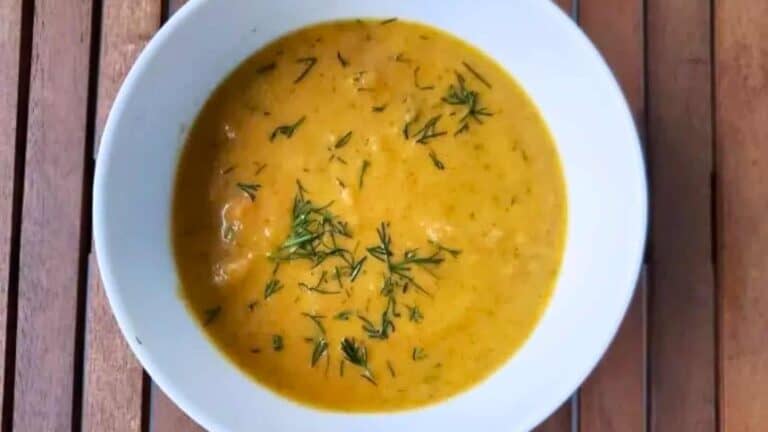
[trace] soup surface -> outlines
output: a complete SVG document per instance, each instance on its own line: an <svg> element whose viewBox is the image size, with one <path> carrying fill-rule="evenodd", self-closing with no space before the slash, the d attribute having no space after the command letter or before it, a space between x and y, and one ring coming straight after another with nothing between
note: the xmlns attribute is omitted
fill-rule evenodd
<svg viewBox="0 0 768 432"><path fill-rule="evenodd" d="M183 298L214 344L247 374L280 394L318 407L348 411L386 411L418 407L450 397L489 376L517 350L533 330L553 291L564 246L566 203L563 177L554 143L536 107L514 80L491 59L453 36L419 24L388 20L336 22L307 27L273 42L240 65L212 95L192 127L180 161L174 195L172 237Z"/></svg>

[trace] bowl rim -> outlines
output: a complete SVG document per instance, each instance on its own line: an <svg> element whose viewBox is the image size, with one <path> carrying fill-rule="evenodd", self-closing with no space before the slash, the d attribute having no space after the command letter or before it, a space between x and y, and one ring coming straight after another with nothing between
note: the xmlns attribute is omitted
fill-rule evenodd
<svg viewBox="0 0 768 432"><path fill-rule="evenodd" d="M106 227L109 223L106 219L104 209L104 192L107 179L105 167L113 152L116 119L121 117L132 90L140 81L149 61L157 55L167 38L185 24L188 19L207 3L216 0L191 0L161 27L137 57L116 96L105 125L97 155L94 175L92 212L95 253L100 267L104 290L121 332L134 354L156 383L178 406L198 423L213 431L222 427L204 410L192 409L193 405L178 389L147 354L139 348L124 326L130 314L123 304L112 270L113 263L104 240ZM560 20L562 26L570 28L576 39L593 57L590 61L596 64L607 77L608 92L624 101L624 115L634 127L634 141L627 144L627 150L636 153L632 156L640 165L636 168L641 177L636 179L642 187L640 225L642 235L634 243L628 242L627 246L636 257L632 272L636 280L640 276L643 265L644 253L648 232L648 198L649 192L645 158L635 122L619 83L602 56L586 35L553 1L531 1L528 3L538 3L555 21ZM625 291L621 307L617 309L608 337L600 343L601 348L596 352L590 366L573 374L576 378L575 383L558 384L559 404L551 408L544 408L528 416L528 430L540 423L558 406L570 398L573 390L578 388L595 368L616 336L636 291L636 284Z"/></svg>

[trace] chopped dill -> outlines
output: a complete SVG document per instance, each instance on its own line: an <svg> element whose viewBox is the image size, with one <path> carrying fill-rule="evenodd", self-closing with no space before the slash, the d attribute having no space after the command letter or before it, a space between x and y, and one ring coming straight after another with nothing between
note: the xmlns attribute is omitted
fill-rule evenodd
<svg viewBox="0 0 768 432"><path fill-rule="evenodd" d="M272 344L273 350L277 352L282 351L284 347L283 338L281 335L276 334L272 336Z"/></svg>
<svg viewBox="0 0 768 432"><path fill-rule="evenodd" d="M382 313L380 325L378 327L372 322L362 315L358 315L358 317L363 323L362 329L366 332L369 338L376 339L385 340L389 338L389 335L395 331L394 318L396 316L395 311L395 301L394 296L390 294L387 300L387 305Z"/></svg>
<svg viewBox="0 0 768 432"><path fill-rule="evenodd" d="M307 116L303 116L294 123L289 125L281 125L274 129L270 136L270 141L274 141L279 135L283 135L287 138L291 138L297 129L305 120Z"/></svg>
<svg viewBox="0 0 768 432"><path fill-rule="evenodd" d="M470 119L474 120L479 124L483 123L481 117L488 117L494 115L485 108L479 105L479 96L478 92L467 88L465 77L456 71L457 85L451 84L446 94L441 100L450 105L465 106L466 112L459 121L462 129L468 123ZM456 134L460 133L458 129Z"/></svg>
<svg viewBox="0 0 768 432"><path fill-rule="evenodd" d="M318 338L314 343L314 347L312 352L311 363L311 367L314 367L321 357L327 353L328 344L325 338Z"/></svg>
<svg viewBox="0 0 768 432"><path fill-rule="evenodd" d="M325 329L323 325L322 320L326 317L322 315L309 314L309 313L302 312L302 315L310 319L314 324L322 335L325 335Z"/></svg>
<svg viewBox="0 0 768 432"><path fill-rule="evenodd" d="M335 320L348 321L353 314L354 312L350 310L343 310L335 315L334 318Z"/></svg>
<svg viewBox="0 0 768 432"><path fill-rule="evenodd" d="M430 150L429 155L430 158L435 166L438 170L444 170L445 166L442 161L439 160L436 154L433 150Z"/></svg>
<svg viewBox="0 0 768 432"><path fill-rule="evenodd" d="M396 374L394 368L392 364L388 359L386 362L390 375L394 378L396 377Z"/></svg>
<svg viewBox="0 0 768 432"><path fill-rule="evenodd" d="M296 59L296 63L301 63L305 65L305 67L301 74L294 80L294 84L301 82L309 73L313 68L317 62L317 57L306 57L302 58Z"/></svg>
<svg viewBox="0 0 768 432"><path fill-rule="evenodd" d="M254 202L256 197L256 193L260 190L261 186L260 184L236 182L237 188L247 195L250 201Z"/></svg>
<svg viewBox="0 0 768 432"><path fill-rule="evenodd" d="M282 289L283 286L278 279L272 278L266 283L264 291L264 299L267 299Z"/></svg>
<svg viewBox="0 0 768 432"><path fill-rule="evenodd" d="M406 57L403 52L400 52L395 55L394 59L396 62L409 64L411 63L411 59Z"/></svg>
<svg viewBox="0 0 768 432"><path fill-rule="evenodd" d="M367 171L370 166L370 162L367 160L363 160L360 172L358 183L359 189L363 188L364 181L364 177Z"/></svg>
<svg viewBox="0 0 768 432"><path fill-rule="evenodd" d="M412 359L415 361L419 361L423 360L427 358L427 356L423 349L423 348L418 347L414 347L412 353Z"/></svg>
<svg viewBox="0 0 768 432"><path fill-rule="evenodd" d="M343 147L347 145L351 139L352 135L352 131L349 131L343 135L334 145L334 149L338 149Z"/></svg>
<svg viewBox="0 0 768 432"><path fill-rule="evenodd" d="M484 77L465 61L462 61L463 66L474 76L487 87L491 90L492 86Z"/></svg>
<svg viewBox="0 0 768 432"><path fill-rule="evenodd" d="M261 66L257 68L255 72L258 74L263 74L269 72L270 72L276 69L276 62L272 62Z"/></svg>
<svg viewBox="0 0 768 432"><path fill-rule="evenodd" d="M341 51L337 51L337 58L342 67L345 68L348 66L349 66L349 61L343 57L343 55L339 52Z"/></svg>
<svg viewBox="0 0 768 432"><path fill-rule="evenodd" d="M345 338L340 342L340 348L346 361L363 369L361 377L367 380L374 385L377 385L368 366L368 360L366 347L362 343L358 343L354 338Z"/></svg>
<svg viewBox="0 0 768 432"><path fill-rule="evenodd" d="M357 277L358 277L367 258L367 256L363 256L360 260L354 263L351 269L350 274L350 282L354 282Z"/></svg>
<svg viewBox="0 0 768 432"><path fill-rule="evenodd" d="M424 318L424 317L420 309L417 305L414 305L413 307L406 305L407 310L408 308L409 314L409 319L411 322L420 323Z"/></svg>
<svg viewBox="0 0 768 432"><path fill-rule="evenodd" d="M437 131L437 125L443 115L435 115L428 120L421 128L414 133L409 133L409 127L413 122L413 121L406 123L403 131L406 139L412 138L416 138L416 142L420 144L425 144L430 140L444 135L448 132L442 131Z"/></svg>
<svg viewBox="0 0 768 432"><path fill-rule="evenodd" d="M381 25L386 25L394 22L398 20L397 16L392 18L386 19L380 22Z"/></svg>
<svg viewBox="0 0 768 432"><path fill-rule="evenodd" d="M254 175L258 176L267 166L267 164L260 164L256 170Z"/></svg>
<svg viewBox="0 0 768 432"><path fill-rule="evenodd" d="M378 112L376 113L382 112L387 108L387 104L382 104L384 105L373 106L372 108L372 112Z"/></svg>
<svg viewBox="0 0 768 432"><path fill-rule="evenodd" d="M314 292L320 294L329 295L340 294L342 291L332 291L321 288L322 285L326 283L327 279L327 272L323 271L320 277L316 283L311 286L305 283L299 283L299 287L306 289L307 291Z"/></svg>

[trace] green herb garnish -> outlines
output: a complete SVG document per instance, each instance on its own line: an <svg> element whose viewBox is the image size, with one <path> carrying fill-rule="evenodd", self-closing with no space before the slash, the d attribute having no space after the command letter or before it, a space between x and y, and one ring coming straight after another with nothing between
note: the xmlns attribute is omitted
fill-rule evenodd
<svg viewBox="0 0 768 432"><path fill-rule="evenodd" d="M348 321L351 316L353 315L353 311L349 310L343 310L335 315L333 319L344 321Z"/></svg>
<svg viewBox="0 0 768 432"><path fill-rule="evenodd" d="M306 116L302 116L301 118L294 123L289 125L283 125L279 126L275 129L273 131L270 136L270 141L274 141L279 135L283 135L287 138L291 138L295 132L298 127L305 121Z"/></svg>
<svg viewBox="0 0 768 432"><path fill-rule="evenodd" d="M346 361L350 362L350 363L363 369L362 377L370 382L374 385L377 385L368 366L367 360L368 360L366 347L362 343L358 343L354 338L345 338L341 341L340 348L344 356Z"/></svg>
<svg viewBox="0 0 768 432"><path fill-rule="evenodd" d="M278 352L283 350L284 346L283 341L283 337L277 334L272 336L272 346L274 351Z"/></svg>
<svg viewBox="0 0 768 432"><path fill-rule="evenodd" d="M276 62L272 62L267 64L266 64L257 68L256 71L257 74L263 74L272 71L276 69Z"/></svg>
<svg viewBox="0 0 768 432"><path fill-rule="evenodd" d="M375 112L382 112L387 108L387 104L382 104L384 105L374 106L372 107L372 111Z"/></svg>
<svg viewBox="0 0 768 432"><path fill-rule="evenodd" d="M264 299L267 299L282 289L283 287L279 280L272 278L266 284L264 291Z"/></svg>
<svg viewBox="0 0 768 432"><path fill-rule="evenodd" d="M243 193L245 193L252 202L255 201L256 193L260 190L261 186L260 184L238 182L236 185Z"/></svg>
<svg viewBox="0 0 768 432"><path fill-rule="evenodd" d="M388 359L386 362L390 375L394 378L396 377L396 374L394 368L392 364Z"/></svg>
<svg viewBox="0 0 768 432"><path fill-rule="evenodd" d="M430 150L429 155L429 156L433 163L435 167L439 170L444 170L445 166L442 161L440 161L434 151Z"/></svg>
<svg viewBox="0 0 768 432"><path fill-rule="evenodd" d="M365 262L367 258L367 256L363 256L359 261L355 262L351 269L350 276L350 281L353 283L360 273Z"/></svg>
<svg viewBox="0 0 768 432"><path fill-rule="evenodd" d="M314 367L321 357L327 352L328 344L325 338L319 338L314 342L314 346L311 359L311 367Z"/></svg>
<svg viewBox="0 0 768 432"><path fill-rule="evenodd" d="M338 294L342 291L332 291L321 288L322 285L326 283L327 277L327 272L323 271L320 277L316 283L311 286L305 283L299 283L300 287L312 292L315 292L319 294L329 295Z"/></svg>
<svg viewBox="0 0 768 432"><path fill-rule="evenodd" d="M371 321L362 315L358 315L358 317L363 323L362 329L366 332L369 338L384 340L389 338L389 335L395 331L394 319L395 315L395 301L394 296L390 293L387 300L387 304L384 311L382 312L380 324L378 327Z"/></svg>
<svg viewBox="0 0 768 432"><path fill-rule="evenodd" d="M412 137L417 138L416 142L420 144L426 144L430 140L446 134L446 131L436 131L437 125L442 116L441 115L437 115L430 118L419 130L412 134L410 134L408 130L410 122L405 124L404 133L407 138Z"/></svg>
<svg viewBox="0 0 768 432"><path fill-rule="evenodd" d="M462 60L462 63L466 69L488 88L491 89L492 85L478 72L466 62Z"/></svg>
<svg viewBox="0 0 768 432"><path fill-rule="evenodd" d="M302 58L296 59L296 63L304 63L305 67L301 74L294 80L294 84L298 83L304 79L309 73L313 68L317 62L317 57L306 57Z"/></svg>
<svg viewBox="0 0 768 432"><path fill-rule="evenodd" d="M423 349L423 348L418 347L414 347L412 353L412 359L415 361L419 361L423 360L427 358L427 356Z"/></svg>
<svg viewBox="0 0 768 432"><path fill-rule="evenodd" d="M310 319L314 324L322 335L325 335L325 329L321 320L325 318L325 316L321 315L310 314L308 313L302 312L302 315Z"/></svg>
<svg viewBox="0 0 768 432"><path fill-rule="evenodd" d="M441 100L450 105L462 106L466 108L466 112L459 121L463 127L470 119L474 120L479 124L483 123L481 117L488 117L494 115L485 108L479 105L479 96L478 92L467 88L465 78L460 73L456 72L457 81L456 85L451 84L446 95ZM458 129L456 134L460 133Z"/></svg>
<svg viewBox="0 0 768 432"><path fill-rule="evenodd" d="M349 64L348 60L344 58L340 52L341 51L337 51L337 58L339 62L343 68L346 68Z"/></svg>
<svg viewBox="0 0 768 432"><path fill-rule="evenodd" d="M347 145L351 139L352 133L352 131L349 131L343 135L334 145L334 149L338 149L343 147Z"/></svg>
<svg viewBox="0 0 768 432"><path fill-rule="evenodd" d="M422 321L424 317L420 309L417 305L414 305L413 307L406 305L407 310L408 308L409 314L409 320L412 322L418 323L422 322Z"/></svg>
<svg viewBox="0 0 768 432"><path fill-rule="evenodd" d="M386 19L380 22L381 25L386 25L394 22L398 20L397 16L392 18Z"/></svg>
<svg viewBox="0 0 768 432"><path fill-rule="evenodd" d="M370 162L367 160L363 160L361 168L358 182L359 186L359 190L363 188L364 177L367 171L370 166Z"/></svg>

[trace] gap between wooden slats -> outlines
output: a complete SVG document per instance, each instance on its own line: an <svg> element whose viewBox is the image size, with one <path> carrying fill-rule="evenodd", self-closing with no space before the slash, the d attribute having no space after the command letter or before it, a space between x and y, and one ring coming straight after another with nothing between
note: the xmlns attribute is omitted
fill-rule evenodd
<svg viewBox="0 0 768 432"><path fill-rule="evenodd" d="M83 425L83 430L93 432L112 430L137 431L146 430L149 420L145 401L148 397L143 370L123 338L108 304L100 278L95 256L92 250L89 282L86 321L86 343ZM96 71L98 79L95 117L94 150L97 150L107 116L120 85L139 53L160 25L161 4L156 0L139 0L128 2L120 0L103 0L101 18L101 33L98 67Z"/></svg>
<svg viewBox="0 0 768 432"><path fill-rule="evenodd" d="M715 282L712 255L712 203L711 178L713 170L711 68L711 22L710 3L706 1L668 0L647 0L648 149L652 188L654 195L650 251L652 293L649 308L650 342L649 363L650 431L716 432Z"/></svg>
<svg viewBox="0 0 768 432"><path fill-rule="evenodd" d="M83 220L90 194L84 188L88 169L88 103L91 44L92 5L90 1L66 2L48 0L34 2L31 74L29 96L19 260L18 295L12 428L18 431L60 431L80 428L79 404L81 376L82 314L87 248L83 241L90 238Z"/></svg>
<svg viewBox="0 0 768 432"><path fill-rule="evenodd" d="M714 2L714 27L716 151L717 280L719 293L719 356L720 430L730 432L768 431L768 97L768 1L726 0Z"/></svg>
<svg viewBox="0 0 768 432"><path fill-rule="evenodd" d="M587 432L641 432L647 429L646 413L647 409L646 381L647 277L644 271L629 309L616 337L602 360L581 388L579 401L580 409L579 417L581 430ZM579 7L579 23L599 49L619 80L632 111L641 137L645 136L644 41L644 2L640 0L581 0Z"/></svg>
<svg viewBox="0 0 768 432"><path fill-rule="evenodd" d="M1 430L11 430L13 418L13 393L14 377L19 254L20 230L28 111L33 9L31 1L15 0L0 0L0 61L0 378L2 382L0 389L0 399L2 406Z"/></svg>

